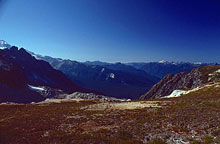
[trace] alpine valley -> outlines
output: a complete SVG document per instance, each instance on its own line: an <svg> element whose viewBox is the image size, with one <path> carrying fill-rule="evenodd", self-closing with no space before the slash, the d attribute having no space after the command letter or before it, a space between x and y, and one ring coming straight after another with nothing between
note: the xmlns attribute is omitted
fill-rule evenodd
<svg viewBox="0 0 220 144"><path fill-rule="evenodd" d="M91 62L89 61L83 62L40 55L23 48L12 46L1 39L0 47L0 143L4 144L31 143L53 144L60 143L87 143L94 144L98 143L143 144L207 144L211 143L216 144L220 144L220 66L216 63L205 63L171 62L165 61L141 63L110 63L98 61Z"/></svg>
<svg viewBox="0 0 220 144"><path fill-rule="evenodd" d="M5 93L1 98L1 102L34 102L43 100L47 98L57 98L62 95L66 94L70 94L74 92L84 92L98 94L121 99L138 99L147 92L158 82L165 76L168 74L176 74L180 72L189 72L194 68L206 65L216 65L218 64L195 63L191 63L179 62L179 63L163 61L144 63L109 63L97 61L93 62L88 61L84 62L79 62L72 60L58 58L54 58L49 56L43 56L27 50L23 48L20 49L7 43L6 41L2 40L0 41L1 55L1 86ZM28 95L30 97L29 93L37 95L35 97L31 97L26 99L21 97ZM18 90L19 92L12 90L12 88ZM18 73L15 77L14 73ZM17 94L23 96L16 96ZM14 83L15 80L18 84ZM12 96L6 96L8 95L14 95ZM29 94L22 94L27 93Z"/></svg>
<svg viewBox="0 0 220 144"><path fill-rule="evenodd" d="M176 74L180 72L190 72L194 68L206 65L217 65L217 63L203 63L197 62L199 63L177 62L178 63L172 62L164 61L144 63L121 63L119 62L115 63L111 63L96 61L92 62L88 61L84 62L77 62L77 61L58 58L54 58L49 56L44 56L28 51L29 53L37 59L47 61L54 69L62 71L68 78L78 85L84 88L94 90L103 94L109 96L117 98L138 99L142 95L152 88L152 86L159 82L162 78L168 74Z"/></svg>

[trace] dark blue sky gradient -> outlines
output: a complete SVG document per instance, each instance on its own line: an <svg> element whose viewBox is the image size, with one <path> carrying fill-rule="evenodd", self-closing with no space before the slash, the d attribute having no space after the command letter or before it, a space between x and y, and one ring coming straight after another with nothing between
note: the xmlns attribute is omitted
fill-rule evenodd
<svg viewBox="0 0 220 144"><path fill-rule="evenodd" d="M10 43L43 55L47 55L81 61L91 60L90 61L98 60L112 62L129 62L133 61L140 62L158 61L163 59L168 61L211 62L220 62L220 0L124 0L32 0L4 0L8 2L0 7L0 32L0 39L4 39Z"/></svg>

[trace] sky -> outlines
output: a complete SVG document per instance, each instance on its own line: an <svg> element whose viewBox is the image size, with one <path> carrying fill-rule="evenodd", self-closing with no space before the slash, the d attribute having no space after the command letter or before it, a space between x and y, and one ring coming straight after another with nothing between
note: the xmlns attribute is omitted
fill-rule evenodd
<svg viewBox="0 0 220 144"><path fill-rule="evenodd" d="M23 47L38 54L80 61L97 61L95 60L110 62L146 62L163 60L172 61L201 62L220 62L220 0L30 0L3 0L0 4L0 39L4 40L11 44L19 47Z"/></svg>

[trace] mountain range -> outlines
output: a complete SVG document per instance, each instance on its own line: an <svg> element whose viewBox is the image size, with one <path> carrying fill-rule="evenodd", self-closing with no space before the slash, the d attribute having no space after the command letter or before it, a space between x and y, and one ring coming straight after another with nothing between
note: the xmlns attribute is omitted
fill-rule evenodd
<svg viewBox="0 0 220 144"><path fill-rule="evenodd" d="M215 65L217 64L199 63L189 63L181 62L179 63L163 61L144 63L111 63L96 61L92 62L88 61L84 62L78 62L76 61L39 55L29 51L23 48L19 49L17 47L13 46L2 40L0 43L1 53L0 66L0 70L1 77L0 82L2 91L4 91L4 96L1 96L0 102L8 102L6 101L23 103L39 101L49 98L56 98L60 95L70 94L74 92L94 93L116 98L137 99L141 96L142 99L158 97L171 93L173 89L168 89L164 88L167 92L158 96L152 96L156 93L155 87L161 87L164 79L168 79L174 75L177 74L174 79L183 76L178 72L188 73L195 68L207 65ZM14 86L10 84L15 84Z"/></svg>
<svg viewBox="0 0 220 144"><path fill-rule="evenodd" d="M29 53L37 59L46 61L51 64L52 67L63 72L65 75L75 83L84 88L94 90L102 93L105 95L118 98L122 98L137 99L151 88L165 76L170 73L172 74L176 74L180 72L188 72L195 68L206 65L215 65L215 63L197 63L179 62L179 63L163 61L156 62L142 63L119 63L121 62L114 63L110 63L98 61L91 62L89 61L83 62L79 62L71 60L67 60L59 58L55 58L48 56L44 56L30 52Z"/></svg>
<svg viewBox="0 0 220 144"><path fill-rule="evenodd" d="M151 75L158 77L162 79L164 77L168 74L170 73L172 74L176 74L182 72L189 72L193 69L201 66L210 65L215 65L218 63L204 63L198 62L194 63L184 62L170 62L162 60L162 61L157 62L141 63L131 63L127 64L130 65L136 68L144 71Z"/></svg>
<svg viewBox="0 0 220 144"><path fill-rule="evenodd" d="M70 79L82 87L98 91L106 95L118 98L122 98L137 99L142 95L148 91L151 87L162 79L166 75L170 73L175 74L179 72L188 72L195 68L206 65L215 65L215 63L192 63L182 62L178 63L163 61L158 62L142 63L110 63L97 61L91 62L90 61L84 62L79 62L70 60L66 60L59 58L55 58L48 56L43 56L29 52L38 59L44 60L48 62L56 69L61 71Z"/></svg>
<svg viewBox="0 0 220 144"><path fill-rule="evenodd" d="M152 76L141 70L139 70L127 65L118 63L113 66L109 65L102 66L100 65L90 65L85 63L81 63L76 61L59 59L46 56L40 56L32 53L32 55L39 59L49 62L53 68L61 71L70 79L75 83L76 83L80 86L85 88L94 90L102 93L105 95L118 98L123 98L136 99L151 88L155 84L160 80L159 78Z"/></svg>
<svg viewBox="0 0 220 144"><path fill-rule="evenodd" d="M111 63L96 61L93 62L89 61L83 62L86 64L92 65L96 65L103 66L111 68L116 69L118 68L119 64L128 66L133 67L133 69L141 70L146 72L149 75L154 76L160 79L161 79L170 73L172 74L176 74L182 72L189 72L193 69L201 66L210 65L217 65L217 63L207 63L197 62L193 63L185 62L171 62L163 60L156 62L148 62L146 63L142 62L124 63L123 64L119 62L120 63Z"/></svg>

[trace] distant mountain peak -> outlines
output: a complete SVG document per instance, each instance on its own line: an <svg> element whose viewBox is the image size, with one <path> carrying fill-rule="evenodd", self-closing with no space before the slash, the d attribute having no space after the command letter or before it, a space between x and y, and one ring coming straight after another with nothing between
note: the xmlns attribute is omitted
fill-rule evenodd
<svg viewBox="0 0 220 144"><path fill-rule="evenodd" d="M200 62L195 62L194 64L198 65L202 65L204 63Z"/></svg>
<svg viewBox="0 0 220 144"><path fill-rule="evenodd" d="M12 46L5 41L4 40L0 40L0 49L12 48L10 47Z"/></svg>
<svg viewBox="0 0 220 144"><path fill-rule="evenodd" d="M158 61L158 63L163 64L169 64L176 65L181 63L176 62L172 62L174 61L170 62L165 60L160 60L162 61Z"/></svg>
<svg viewBox="0 0 220 144"><path fill-rule="evenodd" d="M1 45L6 44L7 44L7 42L3 40L0 40L0 44L3 44Z"/></svg>
<svg viewBox="0 0 220 144"><path fill-rule="evenodd" d="M168 63L168 61L162 60L160 61L157 62L159 63Z"/></svg>

